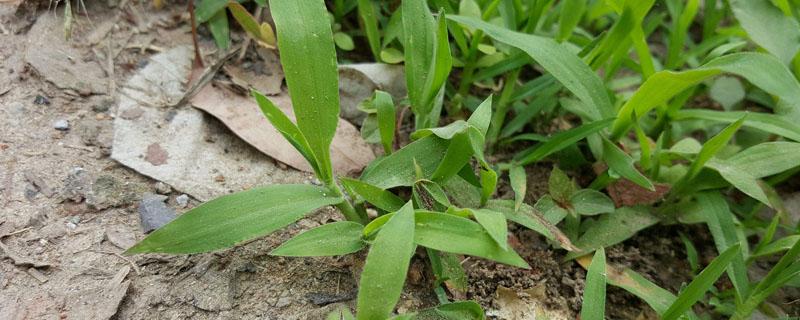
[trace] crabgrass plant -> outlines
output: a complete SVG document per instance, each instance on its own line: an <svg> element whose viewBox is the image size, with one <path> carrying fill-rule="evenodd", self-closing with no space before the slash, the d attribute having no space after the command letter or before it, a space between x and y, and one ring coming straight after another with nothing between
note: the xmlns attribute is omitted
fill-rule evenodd
<svg viewBox="0 0 800 320"><path fill-rule="evenodd" d="M332 0L333 27L323 0L291 1L272 0L269 5L275 23L281 58L297 121L293 122L260 93L252 92L267 119L308 161L322 185L273 185L224 196L199 206L146 237L127 253L155 252L185 254L221 250L278 230L324 206L335 206L346 219L303 232L270 252L282 256L332 256L369 250L361 277L356 311L358 319L414 318L483 319L485 314L474 301L451 301L447 292L467 289L460 255L470 255L524 268L529 266L508 243L508 220L537 232L588 270L581 319L604 319L606 285L619 286L645 301L663 319L699 319L698 311L744 320L756 312L771 316L780 316L767 299L783 286L800 286L800 239L775 188L800 172L800 27L800 5L796 1L704 0L646 0L564 1L544 0L404 0L398 3L366 0ZM379 91L361 105L373 141L382 145L385 154L366 167L358 179L335 176L328 150L337 125L339 105L335 35L332 29L364 38L375 61L404 64L409 99L396 102L386 93ZM705 224L719 255L703 268L691 238L682 235L693 278L677 292L670 292L630 269L622 269L606 259L604 248L623 242L646 228L674 224ZM393 315L412 255L423 247L436 280L433 289L441 303L438 307L404 315ZM524 201L528 185L526 167L543 162L556 162L548 183L548 193L531 206ZM410 144L396 149L397 112L408 105L415 123ZM568 174L594 162L595 180L579 185ZM723 110L683 108L706 96L719 103ZM568 122L566 128L541 135L530 129L554 121ZM504 175L513 192L513 199L493 199ZM765 277L753 278L752 265L774 262ZM361 30L341 30L354 12ZM722 290L714 285L725 274L731 285ZM338 319L354 318L346 309L332 315ZM651 53L651 42L666 47L664 53ZM239 7L218 4L217 12L226 6L236 16ZM612 189L626 193L611 200ZM377 216L366 215L369 206L377 211ZM755 44L759 51L744 51ZM748 240L758 238L754 248Z"/></svg>

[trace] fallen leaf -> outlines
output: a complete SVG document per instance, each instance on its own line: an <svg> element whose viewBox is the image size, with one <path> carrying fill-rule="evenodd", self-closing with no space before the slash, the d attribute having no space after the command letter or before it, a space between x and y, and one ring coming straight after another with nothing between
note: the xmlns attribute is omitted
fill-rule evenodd
<svg viewBox="0 0 800 320"><path fill-rule="evenodd" d="M222 68L231 78L234 84L246 89L245 92L252 88L265 95L276 95L281 93L281 87L284 77L282 72L278 73L273 70L262 71L264 69L259 62L253 69L256 70L246 70L237 66L231 65L226 65Z"/></svg>
<svg viewBox="0 0 800 320"><path fill-rule="evenodd" d="M235 134L265 154L294 168L308 172L314 172L305 159L269 122L262 114L254 99L250 97L242 96L223 88L211 86L205 86L191 101L192 105L215 116L228 126ZM331 145L331 158L335 170L342 174L354 173L363 169L375 156L368 144L364 141L356 128L352 124L340 118L337 130ZM272 102L282 110L290 119L294 119L290 98L286 93L269 98Z"/></svg>
<svg viewBox="0 0 800 320"><path fill-rule="evenodd" d="M224 126L201 111L186 105L176 105L186 94L185 86L191 73L193 53L191 47L180 46L152 56L146 66L140 70L119 90L117 116L114 120L114 135L111 158L142 174L171 185L175 189L187 194L201 201L207 201L222 195L261 185L280 183L302 183L308 176L298 171L281 169L274 161L230 133ZM155 142L170 156L167 163L156 166L143 158L148 146ZM125 119L118 115L135 108L142 108L143 114L135 119ZM227 178L225 184L212 183L219 174Z"/></svg>
<svg viewBox="0 0 800 320"><path fill-rule="evenodd" d="M654 183L655 191L651 191L640 186L626 179L622 178L607 186L607 191L614 202L616 207L643 205L651 205L663 199L670 189L670 185L662 183Z"/></svg>

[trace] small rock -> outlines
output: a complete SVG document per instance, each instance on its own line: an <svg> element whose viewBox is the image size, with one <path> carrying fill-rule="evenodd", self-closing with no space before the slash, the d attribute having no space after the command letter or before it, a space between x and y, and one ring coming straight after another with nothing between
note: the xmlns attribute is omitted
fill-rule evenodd
<svg viewBox="0 0 800 320"><path fill-rule="evenodd" d="M74 202L81 202L91 190L91 178L88 172L84 169L80 167L74 167L70 172L65 180L63 194L64 198L68 199Z"/></svg>
<svg viewBox="0 0 800 320"><path fill-rule="evenodd" d="M120 115L121 118L128 120L133 120L138 118L142 116L144 112L144 110L140 108L136 107L135 108L127 109L123 111Z"/></svg>
<svg viewBox="0 0 800 320"><path fill-rule="evenodd" d="M290 305L292 302L291 298L289 297L282 297L277 300L275 307L279 308L283 308Z"/></svg>
<svg viewBox="0 0 800 320"><path fill-rule="evenodd" d="M186 194L182 194L179 196L175 198L176 202L180 207L184 208L188 206L190 200L188 195Z"/></svg>
<svg viewBox="0 0 800 320"><path fill-rule="evenodd" d="M69 130L70 126L68 121L65 119L61 119L56 121L55 121L53 125L56 130L65 131Z"/></svg>
<svg viewBox="0 0 800 320"><path fill-rule="evenodd" d="M50 100L46 97L42 95L36 95L35 99L34 99L33 103L37 105L49 105L51 104Z"/></svg>
<svg viewBox="0 0 800 320"><path fill-rule="evenodd" d="M122 226L113 226L106 229L106 239L114 245L124 250L126 250L133 246L136 242L135 236L129 229Z"/></svg>
<svg viewBox="0 0 800 320"><path fill-rule="evenodd" d="M160 182L156 182L154 186L157 193L160 194L164 195L168 194L172 191L171 187L167 184L159 181Z"/></svg>
<svg viewBox="0 0 800 320"><path fill-rule="evenodd" d="M176 215L174 210L166 206L164 202L167 198L166 196L153 194L145 194L139 205L138 212L139 212L141 225L144 232L148 233L168 223L176 218Z"/></svg>
<svg viewBox="0 0 800 320"><path fill-rule="evenodd" d="M222 175L217 175L214 179L215 181L220 183L225 182L225 177Z"/></svg>
<svg viewBox="0 0 800 320"><path fill-rule="evenodd" d="M97 113L103 113L108 111L113 103L114 103L113 99L107 99L95 105L92 108L93 111Z"/></svg>

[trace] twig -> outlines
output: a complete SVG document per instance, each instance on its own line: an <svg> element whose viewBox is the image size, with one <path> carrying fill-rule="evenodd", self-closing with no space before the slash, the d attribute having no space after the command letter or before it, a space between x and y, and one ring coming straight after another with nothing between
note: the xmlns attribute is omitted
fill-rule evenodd
<svg viewBox="0 0 800 320"><path fill-rule="evenodd" d="M188 10L190 14L192 38L194 47L195 55L195 65L200 67L204 67L198 44L197 27L196 22L196 18L194 10L194 1L188 1Z"/></svg>
<svg viewBox="0 0 800 320"><path fill-rule="evenodd" d="M93 149L89 147L73 145L64 144L63 146L69 148L83 150L89 152L94 152L94 149Z"/></svg>

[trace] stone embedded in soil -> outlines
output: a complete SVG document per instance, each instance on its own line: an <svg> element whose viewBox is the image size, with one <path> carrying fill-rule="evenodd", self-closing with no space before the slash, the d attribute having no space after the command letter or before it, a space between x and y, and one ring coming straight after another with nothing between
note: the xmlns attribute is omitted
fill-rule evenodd
<svg viewBox="0 0 800 320"><path fill-rule="evenodd" d="M184 208L188 206L189 202L189 196L185 194L181 194L181 195L175 198L176 202L180 207Z"/></svg>
<svg viewBox="0 0 800 320"><path fill-rule="evenodd" d="M54 129L62 131L66 131L70 129L70 125L67 119L60 119L56 121L55 121L53 125Z"/></svg>
<svg viewBox="0 0 800 320"><path fill-rule="evenodd" d="M172 191L171 187L167 184L163 182L156 182L154 185L154 187L157 193L160 194L164 195L168 194Z"/></svg>
<svg viewBox="0 0 800 320"><path fill-rule="evenodd" d="M140 203L138 210L140 217L140 222L144 233L148 233L168 223L176 218L176 214L174 210L166 206L164 202L167 198L166 196L153 194L146 194Z"/></svg>

